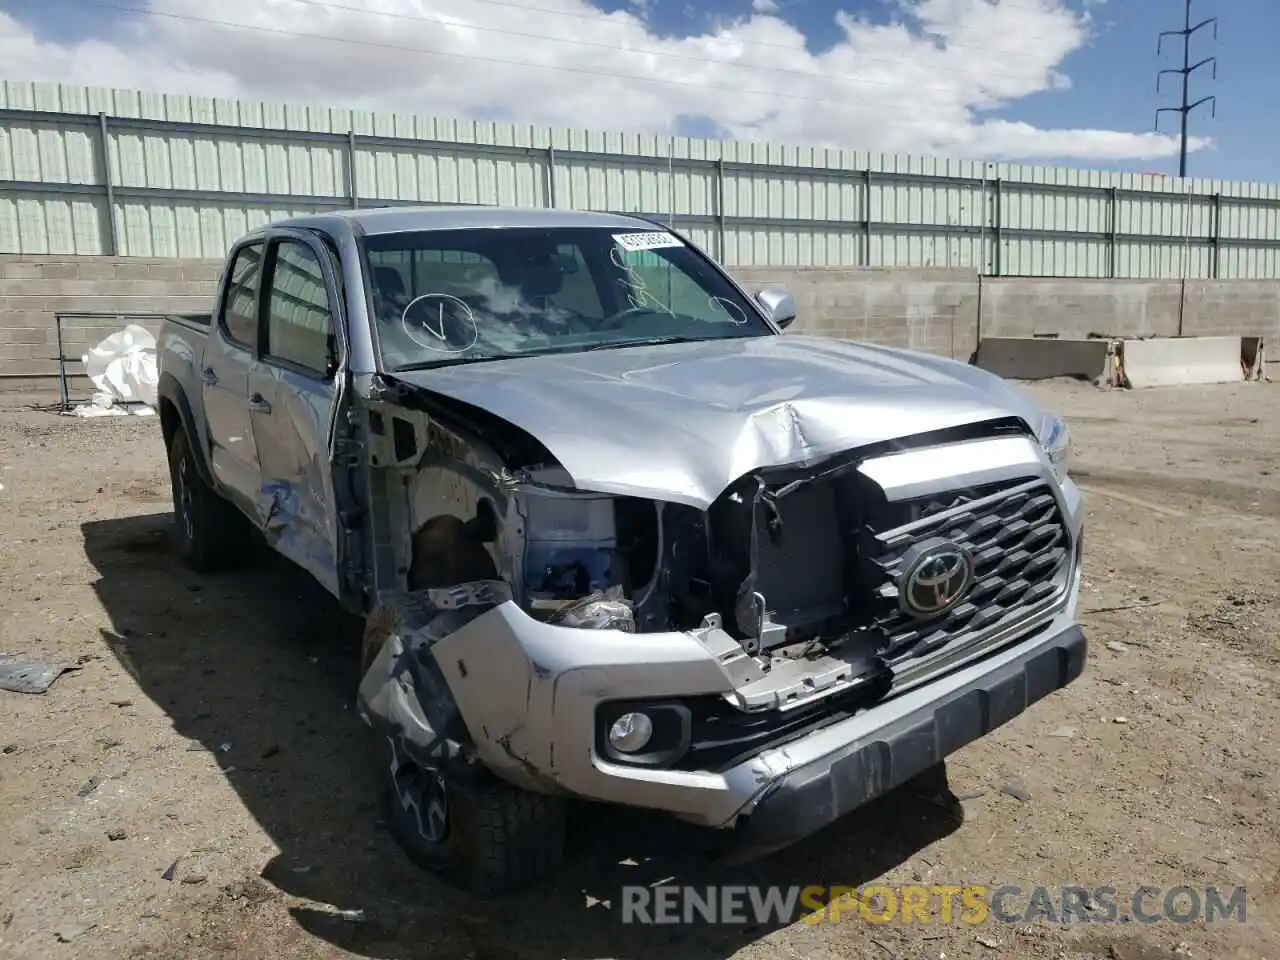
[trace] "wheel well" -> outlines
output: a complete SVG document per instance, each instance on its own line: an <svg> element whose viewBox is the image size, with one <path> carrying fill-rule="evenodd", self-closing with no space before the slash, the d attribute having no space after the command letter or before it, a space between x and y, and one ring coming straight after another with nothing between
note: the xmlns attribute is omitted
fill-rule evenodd
<svg viewBox="0 0 1280 960"><path fill-rule="evenodd" d="M158 407L164 442L167 450L177 429L181 424L181 416L175 403L167 397L161 397Z"/></svg>
<svg viewBox="0 0 1280 960"><path fill-rule="evenodd" d="M412 560L408 575L408 589L413 590L451 586L471 581L496 579L498 575L495 563L483 544L483 534L474 521L464 521L452 515L442 514L430 519L415 532L412 539Z"/></svg>
<svg viewBox="0 0 1280 960"><path fill-rule="evenodd" d="M161 383L161 393L156 407L161 423L162 434L167 454L174 436L180 427L186 430L188 444L196 470L205 483L213 486L213 479L196 431L186 399L180 388L175 387L171 377L168 382L162 376Z"/></svg>

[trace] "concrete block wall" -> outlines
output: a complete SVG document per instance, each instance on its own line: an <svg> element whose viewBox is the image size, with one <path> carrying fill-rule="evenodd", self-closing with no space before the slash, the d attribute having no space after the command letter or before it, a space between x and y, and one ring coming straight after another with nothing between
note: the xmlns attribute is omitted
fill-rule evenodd
<svg viewBox="0 0 1280 960"><path fill-rule="evenodd" d="M790 287L796 296L799 315L794 331L844 337L925 351L968 360L981 337L1053 336L1083 338L1094 334L1111 337L1258 335L1274 345L1269 355L1280 358L1280 281L1214 280L1119 280L981 277L965 271L805 269L742 269L734 274L749 290L774 283Z"/></svg>
<svg viewBox="0 0 1280 960"><path fill-rule="evenodd" d="M734 271L735 278L749 289L778 284L788 287L797 300L798 318L791 330L808 334L841 337L967 359L976 344L980 296L979 278L977 273L947 269L739 268Z"/></svg>
<svg viewBox="0 0 1280 960"><path fill-rule="evenodd" d="M153 314L209 311L221 264L217 261L139 258L0 256L0 388L54 390L58 351L54 313L118 313ZM114 320L73 321L64 325L64 355L77 357L123 324ZM82 369L77 362L68 368L76 374ZM143 321L142 325L155 329L157 321Z"/></svg>
<svg viewBox="0 0 1280 960"><path fill-rule="evenodd" d="M780 268L738 268L733 273L749 290L778 283L792 289L800 313L793 330L816 335L835 336L919 350L967 361L976 349L979 337L1053 335L1077 337L1100 334L1118 337L1196 335L1258 335L1275 345L1271 355L1280 357L1280 281L1131 280L983 278L970 271L938 269ZM135 258L0 256L0 387L54 391L57 351L54 312L163 313L208 311L212 302L221 261ZM121 325L116 321L69 325L64 340L65 353L76 357Z"/></svg>
<svg viewBox="0 0 1280 960"><path fill-rule="evenodd" d="M1185 285L1183 332L1188 336L1228 335L1263 336L1271 346L1269 353L1273 361L1280 361L1280 281L1253 281L1249 280L1219 281L1186 280Z"/></svg>
<svg viewBox="0 0 1280 960"><path fill-rule="evenodd" d="M1094 335L1118 338L1177 334L1181 294L1181 281L1015 279L1011 278L985 278L982 282L982 336L1011 337L1055 334L1062 337L1084 338Z"/></svg>

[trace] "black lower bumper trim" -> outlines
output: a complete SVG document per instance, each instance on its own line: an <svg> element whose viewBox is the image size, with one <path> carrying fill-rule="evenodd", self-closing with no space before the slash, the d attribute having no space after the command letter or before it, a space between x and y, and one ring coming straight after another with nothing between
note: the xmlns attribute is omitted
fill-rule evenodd
<svg viewBox="0 0 1280 960"><path fill-rule="evenodd" d="M911 780L965 745L987 734L1027 709L1033 703L1069 684L1083 672L1088 640L1079 626L1073 626L1016 659L877 731L874 737L851 744L843 751L797 769L780 779L749 816L740 819L730 846L732 860L749 859L788 846Z"/></svg>

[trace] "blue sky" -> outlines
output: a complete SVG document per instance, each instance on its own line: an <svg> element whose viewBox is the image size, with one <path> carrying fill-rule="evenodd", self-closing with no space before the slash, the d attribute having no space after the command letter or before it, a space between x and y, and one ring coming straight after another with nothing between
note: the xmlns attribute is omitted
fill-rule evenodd
<svg viewBox="0 0 1280 960"><path fill-rule="evenodd" d="M1280 81L1280 62L1275 56L1276 37L1280 32L1279 0L1196 0L1192 9L1192 24L1217 16L1217 40L1208 26L1191 38L1191 63L1212 55L1218 58L1216 81L1209 65L1192 74L1190 102L1211 94L1217 96L1216 119L1207 103L1191 114L1189 131L1214 138L1217 149L1188 157L1188 175L1236 180L1280 180L1280 117L1271 106ZM1168 75L1161 80L1162 95L1156 92L1156 70L1182 66L1181 37L1164 38L1162 55L1157 58L1157 35L1163 30L1182 29L1185 8L1179 0L1113 0L1096 11L1097 37L1089 46L1069 56L1062 67L1074 83L1070 91L1034 95L1019 103L1012 112L1039 125L1086 126L1141 130L1153 127L1157 107L1177 107L1181 100L1180 76ZM1118 165L1128 169L1147 169L1176 175L1176 157L1163 161ZM1177 114L1162 114L1160 130L1177 134L1179 121Z"/></svg>
<svg viewBox="0 0 1280 960"><path fill-rule="evenodd" d="M1179 77L1165 77L1163 97L1156 94L1156 71L1181 64L1180 38L1166 38L1164 56L1156 57L1156 35L1182 26L1182 0L1001 0L1010 16L988 32L973 22L963 28L959 59L914 73L907 60L929 55L927 39L906 52L875 40L851 41L836 21L841 10L871 27L903 19L902 7L882 0L753 0L732 0L507 0L439 0L403 9L474 20L480 43L432 24L361 17L360 0L328 8L318 0L223 0L217 6L193 0L113 0L119 4L245 23L279 23L278 30L315 30L326 16L343 36L368 36L365 49L349 48L350 58L398 56L376 46L409 37L455 58L501 54L509 64L530 56L529 30L548 33L536 56L553 65L533 72L534 81L495 87L479 62L473 80L454 69L447 96L438 82L411 90L382 88L397 109L410 100L422 112L564 122L566 116L609 119L573 125L650 128L679 116L676 132L692 135L752 135L787 142L823 141L858 148L966 155L985 150L1021 152L1029 162L1176 174L1178 161L1169 144L1139 144L1131 135L1152 131L1157 107L1178 105ZM90 0L4 0L0 5L37 44L28 60L41 78L95 83L94 76L126 72L111 84L196 93L203 84L262 99L368 103L380 96L377 83L360 88L357 68L330 87L301 78L315 67L295 48L296 69L264 67L210 52L211 25L112 10ZM1219 57L1217 80L1206 68L1193 77L1192 97L1218 96L1216 120L1205 105L1192 116L1191 133L1213 139L1214 147L1191 153L1190 176L1280 181L1280 120L1269 106L1280 79L1280 64L1270 49L1280 32L1280 1L1271 0L1194 0L1193 21L1217 15L1218 35L1204 29L1193 39L1192 58ZM693 45L718 36L749 37L743 59L763 65L758 71L739 67L709 85L726 92L738 85L762 95L786 83L790 99L749 105L746 98L702 90L700 99L679 88L704 82L696 61L711 47ZM655 84L621 84L635 110L593 102L592 72L635 74L635 60L608 52L610 44L668 51L643 70L676 79L669 97ZM1088 7L1087 39L1059 58L1063 21L1018 19L1055 2L1078 13ZM977 95L970 88L985 78L1002 78L1010 85L997 108L966 115ZM248 33L236 38L262 52L274 43L283 55L287 37ZM826 71L848 80L843 90L795 76L801 71ZM1030 125L1035 131L979 126L988 118ZM1069 85L1036 80L1041 66L1069 78ZM120 64L94 47L75 47L102 40L120 53ZM985 0L928 0L939 8L977 4ZM804 44L789 56L783 48L794 28ZM1162 115L1160 131L1177 134L1178 116ZM849 117L824 128L823 114L848 109ZM1048 136L1042 131L1092 131L1088 137ZM597 9L627 24L590 20ZM923 102L913 102L911 85L930 91ZM523 41L493 31L525 29ZM131 46L155 61L149 73ZM0 68L7 79L28 79L6 67ZM104 62L100 71L82 64L97 57ZM56 76L60 61L76 76ZM898 73L930 80L904 80L896 90ZM332 62L333 44L321 44ZM830 96L832 110L817 103Z"/></svg>

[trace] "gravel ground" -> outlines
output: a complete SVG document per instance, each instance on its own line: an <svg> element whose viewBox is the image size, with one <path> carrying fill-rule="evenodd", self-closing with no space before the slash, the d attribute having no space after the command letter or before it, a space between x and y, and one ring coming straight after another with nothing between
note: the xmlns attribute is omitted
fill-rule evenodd
<svg viewBox="0 0 1280 960"><path fill-rule="evenodd" d="M501 903L475 902L412 868L380 826L365 733L349 704L358 629L304 577L268 556L241 573L199 580L177 566L168 543L168 484L155 420L75 421L0 397L0 652L76 664L43 696L0 693L0 956L18 958L473 958L477 960L720 960L724 958L1116 958L1280 958L1280 811L1277 596L1280 592L1280 405L1271 385L1110 393L1072 383L1027 388L1068 416L1076 439L1075 474L1087 493L1089 518L1084 619L1092 644L1087 673L1072 686L950 759L950 796L891 796L791 850L747 867L707 875L678 855L671 833L644 817L602 812L580 825L570 863L551 885ZM621 884L674 876L691 883L862 884L867 882L1114 887L1122 908L1138 886L1248 887L1247 922L869 925L858 920L779 926L623 927L609 904Z"/></svg>

